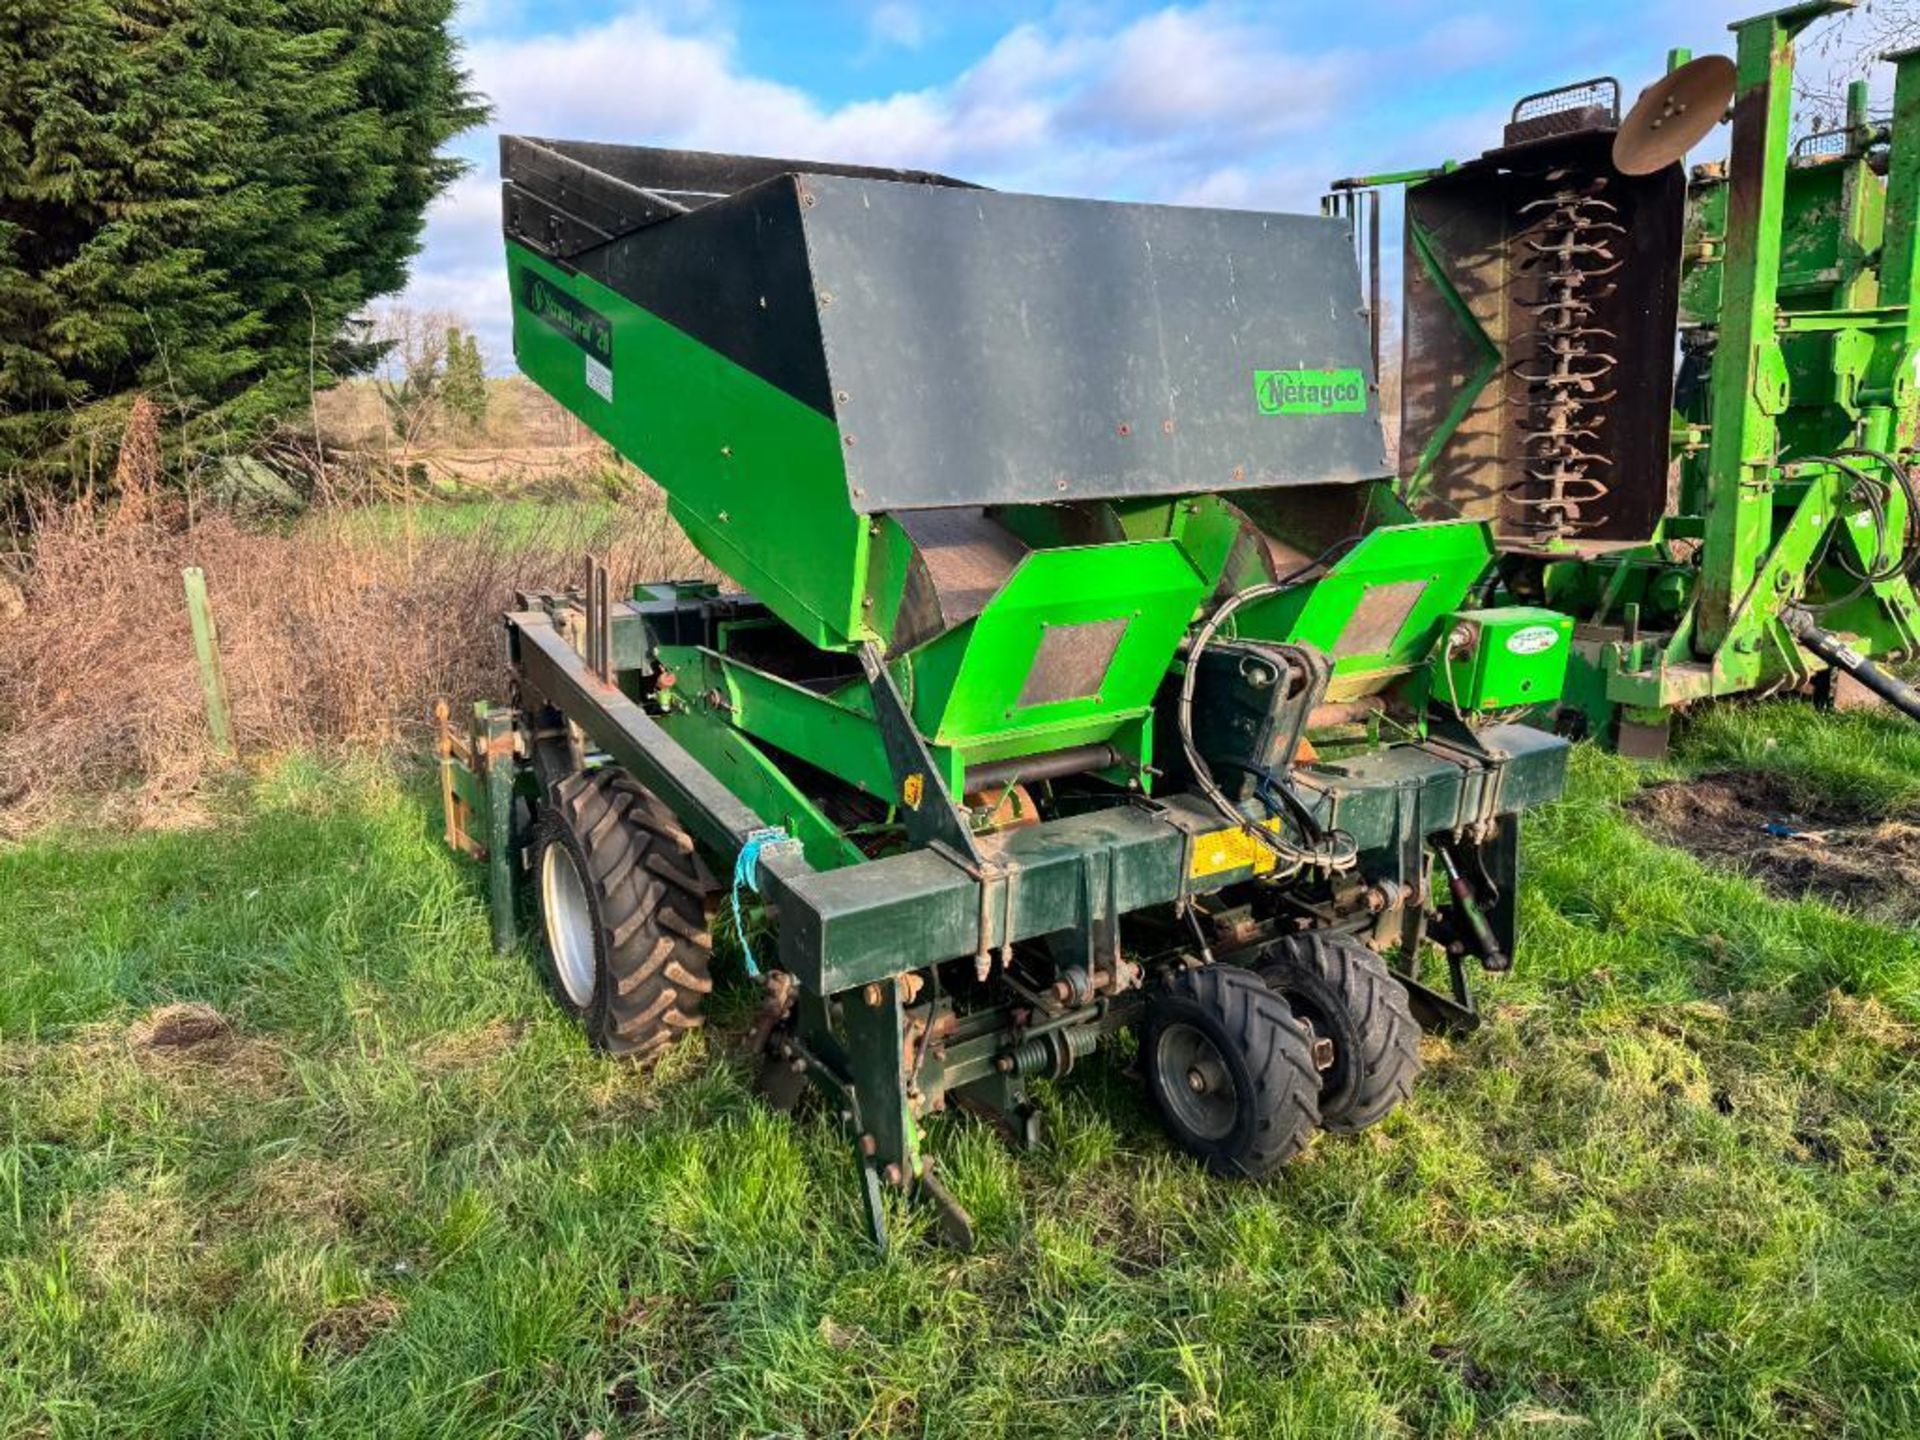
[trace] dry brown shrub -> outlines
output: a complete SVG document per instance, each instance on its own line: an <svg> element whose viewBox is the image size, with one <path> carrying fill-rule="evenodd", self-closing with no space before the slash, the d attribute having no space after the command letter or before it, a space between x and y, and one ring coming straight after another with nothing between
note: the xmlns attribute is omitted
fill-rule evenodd
<svg viewBox="0 0 1920 1440"><path fill-rule="evenodd" d="M204 569L217 622L236 744L244 759L345 744L425 745L436 699L462 706L506 693L499 619L518 589L563 588L578 581L585 553L605 554L616 584L711 573L668 518L658 490L639 491L609 519L559 503L533 530L497 516L466 534L449 534L425 522L377 527L361 512L331 510L274 530L250 526L223 514L198 514L137 486L112 506L91 498L41 509L34 518L23 616L0 628L0 832L17 832L72 796L111 787L129 787L141 813L165 813L193 792L214 764L181 584L184 566Z"/></svg>
<svg viewBox="0 0 1920 1440"><path fill-rule="evenodd" d="M161 471L160 410L149 397L143 394L133 399L115 466L113 488L130 503L151 495Z"/></svg>

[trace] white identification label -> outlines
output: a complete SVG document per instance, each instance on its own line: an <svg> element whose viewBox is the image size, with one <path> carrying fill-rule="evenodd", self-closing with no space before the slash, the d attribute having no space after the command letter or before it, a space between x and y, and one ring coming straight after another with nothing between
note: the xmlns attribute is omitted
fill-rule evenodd
<svg viewBox="0 0 1920 1440"><path fill-rule="evenodd" d="M1541 653L1551 649L1557 644L1559 637L1558 631L1552 627L1543 625L1525 627L1514 632L1507 638L1506 647L1512 654L1529 655Z"/></svg>
<svg viewBox="0 0 1920 1440"><path fill-rule="evenodd" d="M585 382L589 388L609 402L613 400L613 373L609 367L590 356L585 356L584 360L585 370Z"/></svg>

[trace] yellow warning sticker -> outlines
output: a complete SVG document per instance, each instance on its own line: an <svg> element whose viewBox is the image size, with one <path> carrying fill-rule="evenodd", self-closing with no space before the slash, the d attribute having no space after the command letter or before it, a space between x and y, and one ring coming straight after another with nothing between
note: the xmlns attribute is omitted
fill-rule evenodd
<svg viewBox="0 0 1920 1440"><path fill-rule="evenodd" d="M908 809L917 810L921 803L924 791L924 775L919 772L914 772L905 777L902 787L902 800Z"/></svg>
<svg viewBox="0 0 1920 1440"><path fill-rule="evenodd" d="M1250 869L1257 875L1275 869L1277 858L1273 849L1242 827L1230 827L1200 835L1195 838L1189 872L1190 878L1199 879L1237 870ZM1263 828L1277 833L1281 821L1275 818L1261 823Z"/></svg>

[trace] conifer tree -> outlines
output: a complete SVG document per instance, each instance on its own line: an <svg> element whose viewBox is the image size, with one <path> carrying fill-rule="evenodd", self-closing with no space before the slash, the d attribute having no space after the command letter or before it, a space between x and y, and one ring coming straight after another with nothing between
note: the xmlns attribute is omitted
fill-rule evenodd
<svg viewBox="0 0 1920 1440"><path fill-rule="evenodd" d="M447 0L10 0L0 8L0 493L26 479L71 483L110 460L135 396L151 395L161 408L173 454L237 448L307 400L310 388L365 368L378 352L350 320L372 297L401 288L430 200L463 170L440 146L486 116L460 68Z"/></svg>
<svg viewBox="0 0 1920 1440"><path fill-rule="evenodd" d="M456 424L474 433L484 430L489 399L484 364L476 336L455 327L449 329L441 399L444 407Z"/></svg>

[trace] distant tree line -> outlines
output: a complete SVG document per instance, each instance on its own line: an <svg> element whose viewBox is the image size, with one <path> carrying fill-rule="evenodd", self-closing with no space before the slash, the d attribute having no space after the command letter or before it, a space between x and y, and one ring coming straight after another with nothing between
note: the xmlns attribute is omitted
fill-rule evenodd
<svg viewBox="0 0 1920 1440"><path fill-rule="evenodd" d="M456 0L7 0L0 8L0 499L28 484L66 490L108 472L136 396L148 396L165 418L162 442L171 460L243 448L333 380L371 367L380 343L353 319L371 298L403 287L429 202L465 168L440 147L487 114L469 87L449 25Z"/></svg>
<svg viewBox="0 0 1920 1440"><path fill-rule="evenodd" d="M419 313L400 305L387 305L373 318L372 336L383 352L371 379L383 405L393 438L405 455L433 429L450 430L459 438L470 439L484 433L490 399L479 340L454 317L441 313Z"/></svg>

